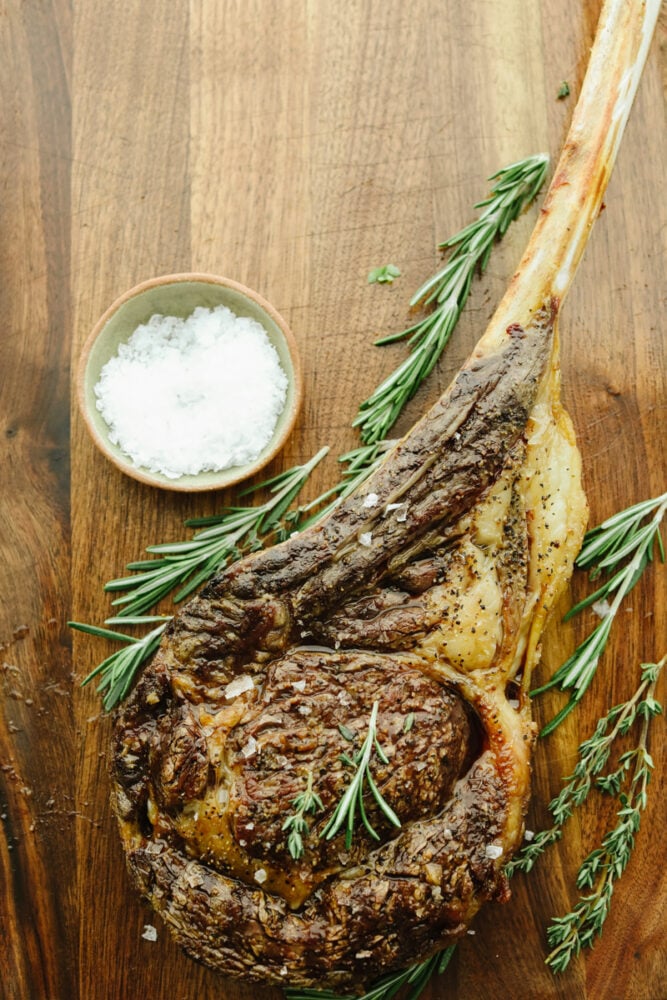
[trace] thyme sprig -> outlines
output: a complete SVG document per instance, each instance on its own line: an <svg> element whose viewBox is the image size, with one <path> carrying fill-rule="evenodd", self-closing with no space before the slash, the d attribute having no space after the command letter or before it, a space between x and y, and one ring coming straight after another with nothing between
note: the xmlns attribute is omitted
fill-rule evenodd
<svg viewBox="0 0 667 1000"><path fill-rule="evenodd" d="M409 337L410 354L374 391L361 405L353 424L359 428L362 440L369 444L386 438L402 410L434 367L450 338L468 298L475 271L484 272L495 241L504 235L509 226L534 199L544 180L549 161L547 154L539 154L514 163L491 176L489 180L496 181L489 197L473 206L483 210L479 218L452 237L439 245L440 250L451 250L446 264L420 287L410 301L410 306L434 304L434 308L426 317L407 329L376 341L381 346Z"/></svg>
<svg viewBox="0 0 667 1000"><path fill-rule="evenodd" d="M582 548L575 564L578 568L590 570L590 579L597 579L600 575L613 573L598 589L574 606L564 618L567 620L588 606L613 598L604 611L602 620L547 682L531 692L531 698L553 687L570 692L570 700L542 730L540 735L545 736L554 731L579 702L592 682L600 658L606 647L613 623L623 600L634 587L647 567L653 561L656 545L663 563L665 555L660 529L667 506L667 492L660 496L636 504L612 516L586 534Z"/></svg>
<svg viewBox="0 0 667 1000"><path fill-rule="evenodd" d="M613 795L619 795L623 779L631 765L635 751L629 751L621 756L616 770L605 776L601 774L609 760L612 748L618 738L628 733L639 717L647 722L655 715L660 714L661 708L654 696L657 679L666 661L667 655L658 664L641 664L641 681L634 693L628 700L611 708L605 716L599 719L592 736L581 743L577 752L578 759L572 774L565 778L562 790L548 805L555 823L551 827L538 833L530 843L526 843L505 868L506 874L511 875L518 871L529 872L547 847L561 838L563 826L576 808L583 804L594 787Z"/></svg>
<svg viewBox="0 0 667 1000"><path fill-rule="evenodd" d="M616 796L620 803L615 826L606 834L600 846L588 854L578 871L576 885L579 890L593 890L581 894L578 902L568 914L553 919L547 931L547 940L552 949L545 962L556 972L564 971L573 957L586 947L591 947L602 932L603 926L610 909L615 886L628 865L634 849L636 835L640 828L641 816L647 805L647 790L654 764L648 749L648 736L651 720L663 711L654 694L659 674L667 660L666 655L658 664L643 664L640 700L634 697L632 708L625 716L619 731L626 731L638 716L642 721L638 745L620 756L616 770L596 781L598 789Z"/></svg>
<svg viewBox="0 0 667 1000"><path fill-rule="evenodd" d="M372 776L370 768L371 760L374 751L384 765L390 763L377 738L377 725L378 704L376 700L372 707L367 734L359 752L352 758L345 754L341 754L341 759L356 771L320 836L328 840L332 839L344 824L346 829L345 845L349 851L353 838L357 807L362 823L372 838L376 840L381 839L369 821L364 802L364 791L366 785L382 812L394 826L400 827L401 823L395 812L382 796Z"/></svg>
<svg viewBox="0 0 667 1000"><path fill-rule="evenodd" d="M433 976L442 974L447 967L456 949L455 945L438 952L425 961L413 964L403 970L383 976L362 996L341 995L327 990L288 988L284 991L286 1000L391 1000L403 986L410 985L412 988L404 1000L418 1000L426 986Z"/></svg>
<svg viewBox="0 0 667 1000"><path fill-rule="evenodd" d="M282 826L282 831L289 831L287 841L289 851L293 859L298 860L304 854L303 837L309 834L309 825L305 814L314 814L324 809L321 798L313 789L313 772L308 770L306 789L294 798L292 806L295 811L287 817Z"/></svg>

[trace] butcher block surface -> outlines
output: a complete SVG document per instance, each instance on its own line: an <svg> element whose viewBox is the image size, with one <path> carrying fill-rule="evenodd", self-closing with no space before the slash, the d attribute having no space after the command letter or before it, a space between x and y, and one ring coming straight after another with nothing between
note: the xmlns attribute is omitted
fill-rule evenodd
<svg viewBox="0 0 667 1000"><path fill-rule="evenodd" d="M335 458L359 442L351 423L359 404L407 352L404 344L375 348L373 340L409 325L409 297L439 264L438 244L471 220L491 173L514 160L543 150L558 156L583 77L599 11L598 0L443 1L179 0L156 4L12 0L0 6L0 302L0 450L0 997L15 1000L276 1000L282 993L228 981L189 960L130 887L109 802L109 721L92 686L81 690L80 681L114 646L67 629L68 618L101 624L112 610L102 586L153 543L186 538L185 518L215 513L239 493L179 494L153 489L123 476L94 448L77 409L70 382L84 339L112 300L139 281L165 273L193 271L222 274L257 290L287 319L301 350L306 401L295 431L265 474L273 475L331 446L306 489L310 499L338 480ZM667 31L663 13L602 211L560 321L564 394L581 447L592 522L666 489L665 279L667 235L665 94ZM665 727L656 720L650 747L657 765L634 856L616 891L602 939L558 978L544 965L548 920L572 908L577 865L613 824L614 805L596 795L568 824L563 838L528 875L513 878L511 902L485 908L446 971L423 993L424 1000L616 1000L661 1000L667 993L667 952L664 941L667 877ZM535 750L530 830L549 824L547 805L573 767L577 746L607 709L635 690L641 664L667 653L667 568L657 564L626 601L593 685L578 710ZM482 333L521 256L539 208L539 201L510 230L473 289L461 322L435 371L403 413L397 431L402 433L445 388ZM538 679L546 679L598 620L588 611L567 625L551 622ZM368 271L389 262L402 270L394 285L368 285ZM538 722L546 722L562 703L562 695L546 694L534 705ZM560 612L591 586L579 572ZM147 923L157 928L156 942L141 937Z"/></svg>

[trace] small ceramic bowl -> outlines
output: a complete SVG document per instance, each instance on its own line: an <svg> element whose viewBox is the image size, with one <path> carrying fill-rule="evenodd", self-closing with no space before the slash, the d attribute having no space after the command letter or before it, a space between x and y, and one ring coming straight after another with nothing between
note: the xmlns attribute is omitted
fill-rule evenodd
<svg viewBox="0 0 667 1000"><path fill-rule="evenodd" d="M159 277L144 282L131 289L114 302L97 323L86 342L80 357L77 375L78 402L88 429L96 445L118 469L137 480L163 489L192 492L225 488L251 476L268 464L284 445L294 425L302 400L301 366L296 342L286 323L273 307L257 293L230 279L206 274L186 273ZM220 471L207 471L174 479L139 467L109 439L109 428L96 406L95 388L103 366L116 354L120 344L128 340L138 326L148 321L153 314L159 314L186 318L199 306L213 308L220 305L226 306L239 316L251 317L262 325L277 353L288 382L286 402L277 422L271 439L254 462Z"/></svg>

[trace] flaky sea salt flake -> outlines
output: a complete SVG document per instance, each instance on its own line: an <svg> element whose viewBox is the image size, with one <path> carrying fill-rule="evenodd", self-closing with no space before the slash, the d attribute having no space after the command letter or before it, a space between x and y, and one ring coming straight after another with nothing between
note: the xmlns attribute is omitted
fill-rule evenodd
<svg viewBox="0 0 667 1000"><path fill-rule="evenodd" d="M225 700L232 700L241 694L254 688L254 684L251 676L247 674L242 674L232 680L224 689Z"/></svg>
<svg viewBox="0 0 667 1000"><path fill-rule="evenodd" d="M258 748L258 744L254 737L249 736L248 741L241 750L241 754L246 759L256 754Z"/></svg>

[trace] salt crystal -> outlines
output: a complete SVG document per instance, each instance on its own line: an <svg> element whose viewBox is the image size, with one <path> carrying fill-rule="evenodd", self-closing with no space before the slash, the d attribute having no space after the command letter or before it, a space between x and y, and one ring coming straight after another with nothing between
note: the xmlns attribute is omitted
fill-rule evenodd
<svg viewBox="0 0 667 1000"><path fill-rule="evenodd" d="M282 966L280 970L280 975L285 978L288 974L288 970L286 966Z"/></svg>
<svg viewBox="0 0 667 1000"><path fill-rule="evenodd" d="M254 755L257 751L258 744L256 740L251 736L250 736L245 746L241 749L241 753L244 758L248 758Z"/></svg>
<svg viewBox="0 0 667 1000"><path fill-rule="evenodd" d="M252 318L238 316L222 305L212 309L199 307L186 319L156 314L139 327L103 368L95 388L97 408L108 425L110 438L135 464L173 479L209 470L216 471L254 462L271 438L287 396L288 381L276 351L261 324Z"/></svg>
<svg viewBox="0 0 667 1000"><path fill-rule="evenodd" d="M473 936L476 934L476 931L472 929L469 929L467 932L468 935Z"/></svg>
<svg viewBox="0 0 667 1000"><path fill-rule="evenodd" d="M250 822L246 823L246 831L250 831L254 830L254 822Z"/></svg>
<svg viewBox="0 0 667 1000"><path fill-rule="evenodd" d="M497 859L501 857L503 853L503 849L501 845L493 843L486 845L485 850L485 856L490 859Z"/></svg>
<svg viewBox="0 0 667 1000"><path fill-rule="evenodd" d="M300 715L306 716L310 715L312 711L310 705L304 704L298 707L298 711Z"/></svg>
<svg viewBox="0 0 667 1000"><path fill-rule="evenodd" d="M535 832L531 830L526 830L524 834L524 839L529 842L533 840L535 836Z"/></svg>
<svg viewBox="0 0 667 1000"><path fill-rule="evenodd" d="M254 685L251 675L244 674L235 678L225 687L224 691L225 699L230 700L247 691L253 689Z"/></svg>
<svg viewBox="0 0 667 1000"><path fill-rule="evenodd" d="M370 547L372 542L372 532L364 532L360 534L358 539L360 544L365 547Z"/></svg>
<svg viewBox="0 0 667 1000"><path fill-rule="evenodd" d="M385 508L385 515L395 510L397 510L404 506L404 503L388 503Z"/></svg>
<svg viewBox="0 0 667 1000"><path fill-rule="evenodd" d="M371 508L377 506L379 500L379 496L375 493L368 493L364 499L362 507L367 508Z"/></svg>
<svg viewBox="0 0 667 1000"><path fill-rule="evenodd" d="M255 871L254 876L255 881L262 885L266 881L267 877L267 872L262 868L260 868Z"/></svg>
<svg viewBox="0 0 667 1000"><path fill-rule="evenodd" d="M143 932L141 936L144 939L151 942L155 942L157 939L157 929L152 925L144 925Z"/></svg>
<svg viewBox="0 0 667 1000"><path fill-rule="evenodd" d="M300 692L304 691L306 686L306 682L304 678L300 680L292 682L292 687L296 690Z"/></svg>
<svg viewBox="0 0 667 1000"><path fill-rule="evenodd" d="M407 516L408 512L407 510L407 506L401 504L401 507L405 507L396 515L396 522L402 523L407 521Z"/></svg>
<svg viewBox="0 0 667 1000"><path fill-rule="evenodd" d="M513 709L518 710L520 706L520 704L519 700L515 699L509 699L508 702L509 706Z"/></svg>
<svg viewBox="0 0 667 1000"><path fill-rule="evenodd" d="M591 607L593 611L596 615L602 619L606 618L609 614L611 610L611 606L607 600L594 602Z"/></svg>

